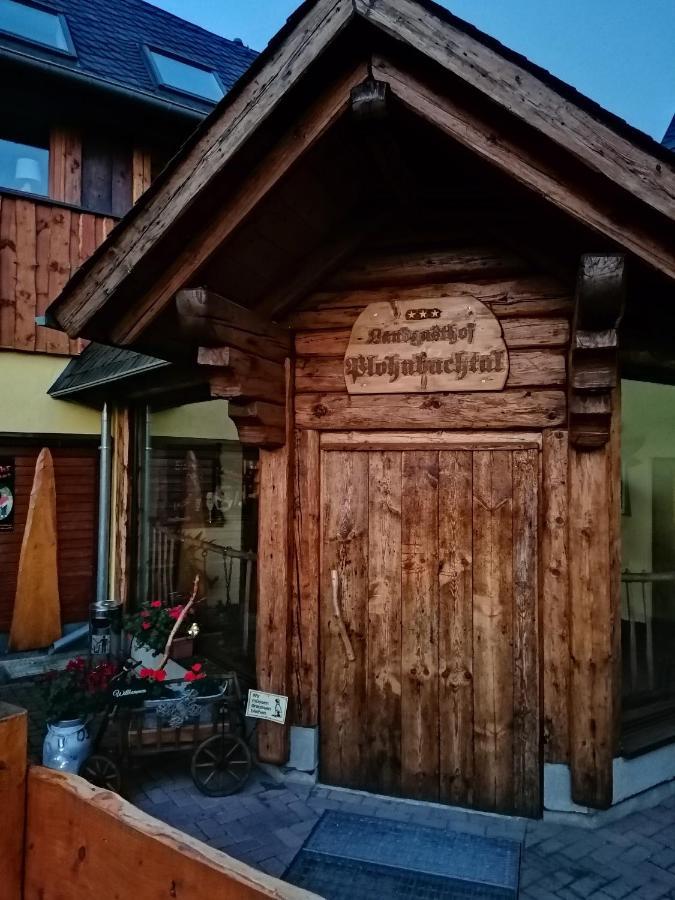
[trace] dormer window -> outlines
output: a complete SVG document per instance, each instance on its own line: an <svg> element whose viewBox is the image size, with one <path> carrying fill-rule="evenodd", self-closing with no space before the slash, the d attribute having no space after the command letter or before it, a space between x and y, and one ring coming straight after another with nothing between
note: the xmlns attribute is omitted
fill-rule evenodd
<svg viewBox="0 0 675 900"><path fill-rule="evenodd" d="M160 87L210 101L216 102L224 96L224 90L215 70L201 67L160 51L154 50L146 47L146 53L154 79Z"/></svg>
<svg viewBox="0 0 675 900"><path fill-rule="evenodd" d="M66 20L62 14L45 6L13 0L0 0L0 32L4 32L16 38L73 56L75 55Z"/></svg>

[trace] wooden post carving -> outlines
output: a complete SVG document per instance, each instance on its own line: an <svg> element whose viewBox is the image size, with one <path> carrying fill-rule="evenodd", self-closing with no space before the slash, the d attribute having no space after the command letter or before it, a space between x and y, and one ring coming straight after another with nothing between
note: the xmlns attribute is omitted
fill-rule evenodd
<svg viewBox="0 0 675 900"><path fill-rule="evenodd" d="M586 254L582 258L577 285L574 321L570 346L569 369L569 419L570 441L573 446L590 450L604 446L609 439L612 413L611 395L618 382L618 328L625 303L625 269L623 255L598 255Z"/></svg>

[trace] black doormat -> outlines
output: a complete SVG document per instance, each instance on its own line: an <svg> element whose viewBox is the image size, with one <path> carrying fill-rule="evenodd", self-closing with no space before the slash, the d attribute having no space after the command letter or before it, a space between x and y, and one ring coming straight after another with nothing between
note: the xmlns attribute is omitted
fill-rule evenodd
<svg viewBox="0 0 675 900"><path fill-rule="evenodd" d="M402 898L420 900L491 900L495 898L517 899L520 858L520 845L513 841L489 838L367 816L328 811L321 818L284 875L286 881L312 891L329 900L371 900L375 898Z"/></svg>

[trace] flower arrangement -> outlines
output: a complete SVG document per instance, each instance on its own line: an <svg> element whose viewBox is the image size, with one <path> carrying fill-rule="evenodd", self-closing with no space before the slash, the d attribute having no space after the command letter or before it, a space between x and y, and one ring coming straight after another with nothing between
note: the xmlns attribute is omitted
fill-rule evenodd
<svg viewBox="0 0 675 900"><path fill-rule="evenodd" d="M125 618L124 625L126 632L135 639L139 645L160 653L164 651L176 624L180 620L185 608L182 604L170 604L160 600L145 601L138 612Z"/></svg>
<svg viewBox="0 0 675 900"><path fill-rule="evenodd" d="M46 673L43 679L47 723L69 720L82 719L99 711L106 703L108 686L111 680L118 672L118 667L112 663L102 663L92 668L82 656L69 661L65 669Z"/></svg>

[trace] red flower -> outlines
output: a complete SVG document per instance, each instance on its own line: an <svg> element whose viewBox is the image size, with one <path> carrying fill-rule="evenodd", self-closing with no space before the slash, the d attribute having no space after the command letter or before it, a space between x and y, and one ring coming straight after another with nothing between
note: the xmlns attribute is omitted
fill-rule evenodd
<svg viewBox="0 0 675 900"><path fill-rule="evenodd" d="M149 610L142 610L140 614L142 618L143 617L148 617L150 614Z"/></svg>
<svg viewBox="0 0 675 900"><path fill-rule="evenodd" d="M159 669L154 672L154 679L159 682L163 682L167 677L165 669Z"/></svg>
<svg viewBox="0 0 675 900"><path fill-rule="evenodd" d="M206 677L205 673L197 673L193 671L187 671L184 676L184 681L189 682L193 682L202 679Z"/></svg>
<svg viewBox="0 0 675 900"><path fill-rule="evenodd" d="M183 605L176 605L168 610L169 615L172 619L177 620L180 616L183 610Z"/></svg>
<svg viewBox="0 0 675 900"><path fill-rule="evenodd" d="M152 626L150 622L143 622L142 624L142 628L145 630L147 630L151 628Z"/></svg>
<svg viewBox="0 0 675 900"><path fill-rule="evenodd" d="M191 666L192 672L197 673L201 672L201 671L203 667L202 663L197 662Z"/></svg>
<svg viewBox="0 0 675 900"><path fill-rule="evenodd" d="M158 600L156 601L151 602L150 606L155 609L160 608L161 608L162 604L162 602Z"/></svg>

